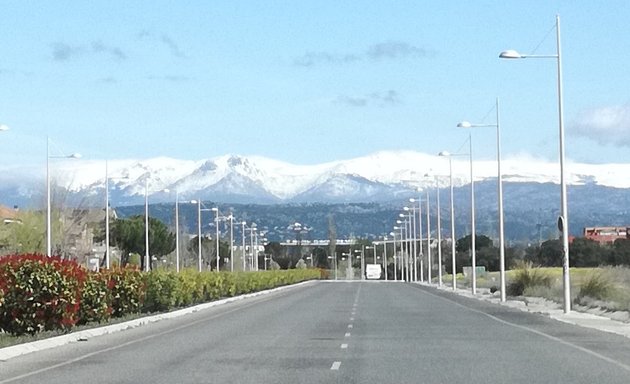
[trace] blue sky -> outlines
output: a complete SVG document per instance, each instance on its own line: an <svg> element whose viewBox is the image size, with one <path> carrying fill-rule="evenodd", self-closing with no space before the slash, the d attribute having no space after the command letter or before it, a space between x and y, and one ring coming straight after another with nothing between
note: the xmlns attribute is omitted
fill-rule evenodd
<svg viewBox="0 0 630 384"><path fill-rule="evenodd" d="M499 60L499 51L512 48L526 53L555 54L555 14L561 18L567 158L588 163L628 162L630 139L630 21L630 1L370 1L151 1L2 1L0 17L0 121L12 130L0 133L2 166L45 162L46 135L56 144L52 151L77 152L90 159L145 158L164 156L196 160L227 154L260 155L299 164L309 164L361 156L381 150L411 149L427 153L457 150L466 141L467 131L455 127L460 120L494 124L494 100L500 98L504 156L526 154L554 160L558 152L556 61L552 59ZM493 128L474 130L475 158L492 158L495 153Z"/></svg>

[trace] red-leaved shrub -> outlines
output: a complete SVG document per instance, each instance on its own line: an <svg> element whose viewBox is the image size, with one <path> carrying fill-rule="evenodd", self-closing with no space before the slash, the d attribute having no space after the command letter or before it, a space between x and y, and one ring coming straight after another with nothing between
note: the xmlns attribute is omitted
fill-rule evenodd
<svg viewBox="0 0 630 384"><path fill-rule="evenodd" d="M27 254L23 255L11 255L0 258L0 289L3 303L0 307L0 327L3 331L14 334L32 334L46 330L68 330L73 327L78 320L81 292L86 275L86 271L75 262L61 259L57 257L49 257L39 254Z"/></svg>
<svg viewBox="0 0 630 384"><path fill-rule="evenodd" d="M136 313L140 312L144 301L146 290L146 284L141 271L138 268L127 267L123 268L118 268L102 272L103 275L107 282L107 287L111 296L111 313L112 317L121 317L132 313Z"/></svg>

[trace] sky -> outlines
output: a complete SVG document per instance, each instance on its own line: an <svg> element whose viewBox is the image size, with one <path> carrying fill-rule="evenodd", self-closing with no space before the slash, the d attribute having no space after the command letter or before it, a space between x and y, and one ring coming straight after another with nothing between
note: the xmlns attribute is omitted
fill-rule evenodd
<svg viewBox="0 0 630 384"><path fill-rule="evenodd" d="M495 99L499 99L503 157L525 156L554 160L558 157L558 131L557 60L545 59L500 60L497 55L506 48L539 55L556 54L555 16L560 15L566 156L569 161L591 163L629 163L630 129L630 2L624 1L395 1L290 0L260 1L15 1L0 1L0 122L11 129L0 133L0 167L45 164L47 143L52 157L78 152L86 159L145 159L164 156L195 161L229 154L262 156L303 165L353 158L384 150L411 150L427 153L466 151L468 132L472 133L474 158L491 159L496 155L494 128L457 129L459 120L488 125L496 122Z"/></svg>

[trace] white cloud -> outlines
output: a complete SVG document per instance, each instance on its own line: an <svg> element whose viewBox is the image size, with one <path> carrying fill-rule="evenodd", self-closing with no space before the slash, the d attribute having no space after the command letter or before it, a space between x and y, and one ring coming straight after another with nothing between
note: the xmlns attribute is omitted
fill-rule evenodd
<svg viewBox="0 0 630 384"><path fill-rule="evenodd" d="M383 107L393 106L401 103L398 93L394 90L389 90L385 92L374 92L368 95L362 96L352 96L342 95L337 97L334 101L334 103L346 105L353 107L365 107L371 104Z"/></svg>
<svg viewBox="0 0 630 384"><path fill-rule="evenodd" d="M582 111L570 127L573 134L591 139L601 144L612 144L620 146L630 146L630 103L625 105L605 107Z"/></svg>
<svg viewBox="0 0 630 384"><path fill-rule="evenodd" d="M388 41L381 43L373 44L363 52L357 53L356 52L350 53L314 52L308 52L302 56L295 59L293 63L295 66L310 67L321 64L349 64L367 60L371 61L386 60L392 60L410 58L424 58L432 55L432 51L419 47L414 46L408 43L399 41Z"/></svg>

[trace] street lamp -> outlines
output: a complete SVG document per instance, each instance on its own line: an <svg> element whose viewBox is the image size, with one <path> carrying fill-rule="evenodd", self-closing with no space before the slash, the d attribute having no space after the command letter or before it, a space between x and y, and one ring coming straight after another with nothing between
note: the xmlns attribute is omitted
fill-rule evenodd
<svg viewBox="0 0 630 384"><path fill-rule="evenodd" d="M228 217L228 219L230 223L230 271L233 272L234 270L234 240L233 227L234 217L232 212Z"/></svg>
<svg viewBox="0 0 630 384"><path fill-rule="evenodd" d="M386 282L388 279L388 270L387 249L387 240L388 240L387 236L383 236L383 240L382 245L383 243L383 248L382 259L385 277ZM375 242L375 246L376 245L380 244L380 242Z"/></svg>
<svg viewBox="0 0 630 384"><path fill-rule="evenodd" d="M175 213L175 217L176 239L176 272L180 272L180 256L179 235L179 192L180 191L176 190L176 196Z"/></svg>
<svg viewBox="0 0 630 384"><path fill-rule="evenodd" d="M401 280L409 282L409 269L407 253L407 245L406 245L408 238L407 225L407 221L396 220L396 224L399 226L394 229L399 229L400 233L400 241L401 263Z"/></svg>
<svg viewBox="0 0 630 384"><path fill-rule="evenodd" d="M439 152L438 156L443 156L448 158L449 162L449 170L450 192L450 210L451 232L451 243L452 265L452 289L456 291L456 247L455 224L454 217L455 219L454 206L453 185L452 162L452 157L453 155L446 151L441 151L443 152Z"/></svg>
<svg viewBox="0 0 630 384"><path fill-rule="evenodd" d="M413 255L413 264L414 262L413 271L414 281L418 280L417 245L418 239L419 241L420 269L420 281L423 282L424 281L423 268L423 247L422 243L423 239L422 230L422 207L420 199L417 200L411 197L408 202L412 203L418 202L417 209L414 203L411 208L407 207L403 207L403 211L411 211L410 214L412 218L411 223L411 231L413 234L413 243L412 247ZM416 211L418 211L418 228L416 225ZM419 239L416 238L416 236L419 232Z"/></svg>
<svg viewBox="0 0 630 384"><path fill-rule="evenodd" d="M190 200L190 204L197 204L198 222L197 221L198 243L198 271L201 272L202 270L202 220L201 211L209 211L213 209L205 208L205 206L200 199L198 200ZM204 208L202 209L203 204Z"/></svg>
<svg viewBox="0 0 630 384"><path fill-rule="evenodd" d="M472 294L475 295L477 290L476 283L476 240L475 217L475 203L474 184L473 167L472 144L472 135L469 131L468 143L469 141L469 150L470 180L471 204L471 261L472 267L471 278Z"/></svg>
<svg viewBox="0 0 630 384"><path fill-rule="evenodd" d="M77 153L74 153L70 155L54 156L50 156L50 140L47 136L46 174L47 192L47 249L46 249L48 257L52 256L52 241L51 208L51 193L50 170L49 164L51 158L58 158L77 159L81 157L81 155ZM2 130L7 130L8 128L5 124L6 129Z"/></svg>
<svg viewBox="0 0 630 384"><path fill-rule="evenodd" d="M246 235L245 231L246 221L242 221L241 224L241 230L242 250L242 264L243 272L247 271L246 270L246 266L245 247L245 239Z"/></svg>
<svg viewBox="0 0 630 384"><path fill-rule="evenodd" d="M216 265L216 267L217 273L220 269L220 264L219 243L219 211L218 207L214 207L210 209L215 213L215 230L216 256L217 260Z"/></svg>
<svg viewBox="0 0 630 384"><path fill-rule="evenodd" d="M437 219L437 240L438 262L438 286L442 287L443 282L442 275L442 255L441 242L442 238L441 233L441 221L440 192L439 177L435 174L436 192Z"/></svg>
<svg viewBox="0 0 630 384"><path fill-rule="evenodd" d="M475 124L465 121L458 124L457 126L464 128L487 127L496 127L497 166L497 181L498 197L499 247L500 269L500 294L502 303L506 301L506 286L505 263L505 251L504 228L503 194L501 164L501 148L499 116L499 100L497 97L496 102L496 124Z"/></svg>
<svg viewBox="0 0 630 384"><path fill-rule="evenodd" d="M413 203L417 203L417 210L415 204L412 209L414 216L414 223L415 221L415 211L418 210L417 219L418 224L417 228L417 232L419 236L419 253L420 261L419 265L420 269L420 281L424 283L424 250L423 245L424 239L423 230L422 207L422 199L420 195L418 199L410 198L409 202ZM422 190L418 188L418 193L419 191L421 195ZM416 230L414 227L414 238L415 236ZM416 274L416 281L417 279L417 272Z"/></svg>
<svg viewBox="0 0 630 384"><path fill-rule="evenodd" d="M428 264L427 271L428 269L427 280L428 284L432 284L432 268L431 245L431 236L430 213L430 203L429 190L427 187L426 194L426 214L427 236L427 260Z"/></svg>
<svg viewBox="0 0 630 384"><path fill-rule="evenodd" d="M105 189L106 221L106 238L105 240L106 244L105 259L106 268L109 269L110 267L110 217L109 210L110 212L109 205L110 207L109 198L109 180L110 178L108 172L108 162L106 159L105 164ZM122 177L121 179L128 179L128 177Z"/></svg>
<svg viewBox="0 0 630 384"><path fill-rule="evenodd" d="M148 176L145 180L145 269L144 267L145 272L149 272L149 261L150 263L149 256L149 220L148 197Z"/></svg>
<svg viewBox="0 0 630 384"><path fill-rule="evenodd" d="M396 233L394 232L390 232L389 235L392 236L393 244L393 249L394 269L394 281L397 281L397 265L396 246ZM395 226L394 229L397 229Z"/></svg>
<svg viewBox="0 0 630 384"><path fill-rule="evenodd" d="M6 125L2 124L0 124L0 131L8 131L9 129L10 128Z"/></svg>
<svg viewBox="0 0 630 384"><path fill-rule="evenodd" d="M563 271L563 281L564 301L563 305L564 313L569 313L571 309L569 259L568 226L567 194L564 167L565 157L564 134L563 111L562 86L561 44L560 33L560 19L558 15L556 17L556 46L557 50L555 55L532 55L522 54L514 50L500 52L499 58L509 59L540 58L553 58L557 60L557 78L558 100L559 138L559 151L561 198L561 215L558 220L558 222L562 235Z"/></svg>

